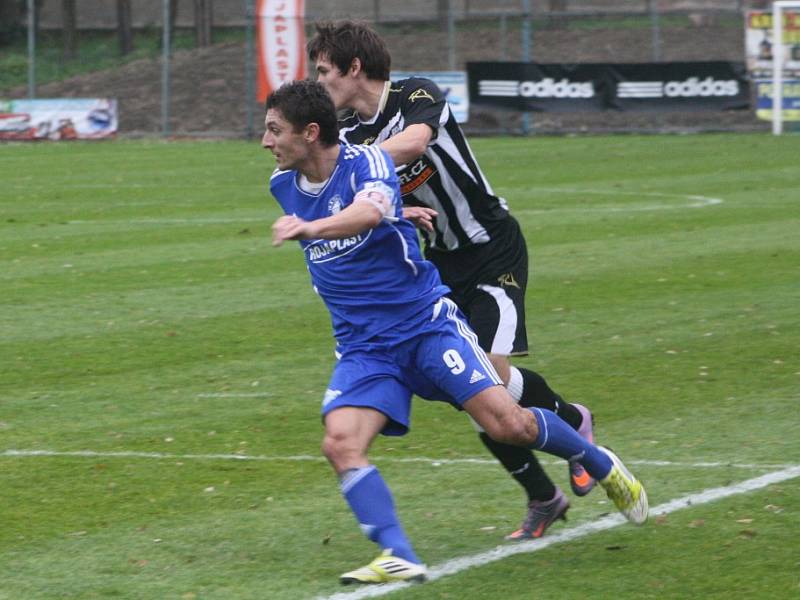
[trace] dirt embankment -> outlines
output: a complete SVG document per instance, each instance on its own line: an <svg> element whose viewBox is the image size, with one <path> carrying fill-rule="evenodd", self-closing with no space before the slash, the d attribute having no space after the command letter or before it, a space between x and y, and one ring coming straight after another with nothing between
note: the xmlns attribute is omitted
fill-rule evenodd
<svg viewBox="0 0 800 600"><path fill-rule="evenodd" d="M229 42L204 49L175 52L170 63L169 128L175 135L195 133L242 136L247 133L250 110L255 135L260 133L263 109L257 102L247 103L245 45ZM120 133L160 133L162 126L162 68L160 59L139 60L116 69L77 76L65 81L38 86L38 97L112 97L118 100ZM607 131L732 130L767 129L767 123L756 120L752 110L721 113L583 113L579 114L551 113L532 115L531 124L539 132ZM651 30L604 29L581 31L552 29L533 32L532 59L538 62L580 63L585 62L650 62L656 58ZM660 31L657 59L664 61L723 60L744 61L743 34L740 28L710 25L696 27L674 27ZM384 34L394 59L393 68L400 70L447 70L449 61L447 36L418 32L411 26ZM455 38L456 68L471 60L521 60L521 47L517 35L504 35L498 27L471 31L459 30ZM519 114L485 110L474 107L467 130L474 133L517 129L521 123ZM19 98L27 96L27 88L20 87L0 93L0 97Z"/></svg>

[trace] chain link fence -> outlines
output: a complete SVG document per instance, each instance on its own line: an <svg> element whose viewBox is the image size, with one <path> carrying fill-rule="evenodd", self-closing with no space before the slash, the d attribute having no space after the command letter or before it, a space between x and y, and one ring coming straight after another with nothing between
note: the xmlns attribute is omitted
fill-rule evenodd
<svg viewBox="0 0 800 600"><path fill-rule="evenodd" d="M339 0L335 3L306 0L305 33L312 35L315 20L350 18L368 21L383 35L391 52L395 71L463 70L468 61L526 61L567 64L608 62L619 63L722 60L744 62L744 12L751 8L768 9L771 3L759 0L457 0ZM255 52L254 0L205 0L211 7L212 45L196 48L193 2L174 0L168 70L163 63L165 0L140 0L134 3L132 13L134 56L142 56L105 70L67 77L70 61L62 59L63 73L47 72L41 59L65 53L61 0L35 0L40 8L36 41L37 77L61 81L35 82L36 97L109 97L118 99L120 133L124 135L226 136L249 137L260 133L263 108L254 100ZM755 119L754 110L698 113L540 113L525 115L510 111L486 110L473 104L465 129L472 133L551 133L631 131L767 130L767 123ZM118 19L106 0L77 0L77 33L72 61L93 60L102 66L102 56L117 56L114 34ZM23 98L32 93L27 85L0 91L0 98Z"/></svg>

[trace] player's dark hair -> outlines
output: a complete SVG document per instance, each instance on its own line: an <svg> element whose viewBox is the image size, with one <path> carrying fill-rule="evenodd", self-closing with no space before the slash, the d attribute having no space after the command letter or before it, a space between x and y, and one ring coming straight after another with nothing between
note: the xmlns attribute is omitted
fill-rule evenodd
<svg viewBox="0 0 800 600"><path fill-rule="evenodd" d="M322 84L308 80L299 80L284 84L276 90L267 98L265 107L267 111L272 108L279 110L285 120L291 124L295 133L299 132L310 123L318 123L320 131L320 141L325 146L332 146L338 143L338 129L337 114L332 100Z"/></svg>
<svg viewBox="0 0 800 600"><path fill-rule="evenodd" d="M354 58L358 58L368 79L385 81L390 79L391 57L383 39L365 23L351 20L343 20L338 22L324 21L315 24L316 33L306 46L311 60L316 61L318 57L325 57L344 74L348 72Z"/></svg>

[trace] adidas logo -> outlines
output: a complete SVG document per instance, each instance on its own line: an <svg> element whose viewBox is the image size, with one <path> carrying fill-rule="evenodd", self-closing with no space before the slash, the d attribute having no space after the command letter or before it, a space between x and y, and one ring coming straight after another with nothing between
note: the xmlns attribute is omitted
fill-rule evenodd
<svg viewBox="0 0 800 600"><path fill-rule="evenodd" d="M324 396L322 406L326 406L342 394L342 391L338 390L327 389Z"/></svg>
<svg viewBox="0 0 800 600"><path fill-rule="evenodd" d="M476 370L474 369L470 377L469 384L473 384L486 378L485 377L485 376Z"/></svg>

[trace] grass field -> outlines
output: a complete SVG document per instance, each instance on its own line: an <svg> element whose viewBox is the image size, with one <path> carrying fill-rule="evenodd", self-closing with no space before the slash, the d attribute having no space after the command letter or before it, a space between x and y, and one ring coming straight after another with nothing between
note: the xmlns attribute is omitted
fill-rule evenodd
<svg viewBox="0 0 800 600"><path fill-rule="evenodd" d="M397 599L800 598L800 419L800 137L743 136L476 139L473 147L488 176L523 225L533 260L527 322L534 353L518 362L542 372L562 395L594 409L597 440L612 445L644 480L655 511L642 529L619 523L600 491L572 502L568 524L557 524L542 541L515 548L501 540L524 516L524 495L483 450L466 418L444 405L416 401L412 434L375 443L373 457L393 489L403 521L436 579L422 586L360 590L338 587L337 575L371 560L376 548L360 534L318 449L321 433L318 411L333 359L327 312L311 289L297 245L271 248L268 228L279 213L266 188L273 161L255 142L135 142L0 144L0 599L356 599L389 592ZM547 470L566 487L564 463L546 460Z"/></svg>

